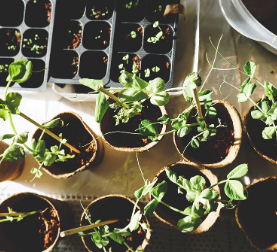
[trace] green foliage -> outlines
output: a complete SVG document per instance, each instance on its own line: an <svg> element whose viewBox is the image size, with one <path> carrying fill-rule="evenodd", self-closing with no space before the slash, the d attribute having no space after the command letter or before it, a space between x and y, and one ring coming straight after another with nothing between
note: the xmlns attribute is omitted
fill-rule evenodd
<svg viewBox="0 0 277 252"><path fill-rule="evenodd" d="M1 220L0 219L0 223L3 222L11 221L10 222L16 221L18 222L22 220L26 217L30 215L33 215L38 213L41 211L34 211L25 213L24 215L12 216L10 215L17 213L14 211L9 207L8 208L8 215L4 217L6 218Z"/></svg>
<svg viewBox="0 0 277 252"><path fill-rule="evenodd" d="M159 30L159 32L153 37L149 37L147 40L147 42L155 44L161 40L159 39L164 39L163 32L160 26L159 25L159 21L155 21L153 24L153 28L158 28Z"/></svg>
<svg viewBox="0 0 277 252"><path fill-rule="evenodd" d="M27 81L30 77L32 73L32 67L33 69L32 62L26 59L24 60L16 60L16 58L14 62L10 64L9 69L9 76L7 77L7 81L12 81L20 83L23 83Z"/></svg>

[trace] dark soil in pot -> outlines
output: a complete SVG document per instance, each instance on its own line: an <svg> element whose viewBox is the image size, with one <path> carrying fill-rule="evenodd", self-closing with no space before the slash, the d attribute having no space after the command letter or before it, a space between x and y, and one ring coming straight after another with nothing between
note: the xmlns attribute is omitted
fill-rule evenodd
<svg viewBox="0 0 277 252"><path fill-rule="evenodd" d="M106 75L107 71L108 57L106 53L101 51L86 51L81 55L80 64L80 73L79 73L81 78L99 79L103 79Z"/></svg>
<svg viewBox="0 0 277 252"><path fill-rule="evenodd" d="M45 27L49 25L51 19L52 3L48 0L35 0L33 1L29 1L26 6L25 21L26 25L30 27Z"/></svg>
<svg viewBox="0 0 277 252"><path fill-rule="evenodd" d="M144 45L144 50L150 53L166 53L170 52L172 48L173 34L172 29L170 26L166 25L159 25L163 32L163 34L161 38L156 43L148 42L147 40L152 37L155 37L160 31L159 27L154 28L153 25L149 25L145 28Z"/></svg>
<svg viewBox="0 0 277 252"><path fill-rule="evenodd" d="M159 173L158 179L156 184L163 182L161 181L166 181L168 185L168 189L165 195L162 200L166 203L173 207L174 207L180 210L185 210L187 207L192 205L192 202L189 202L186 198L186 193L187 192L183 191L183 194L179 194L178 191L178 186L170 181L167 177L165 171L163 171L160 175ZM182 176L189 180L192 177L199 175L205 178L206 182L206 186L209 187L210 183L206 176L198 170L194 168L187 165L181 164L176 164L173 168L176 173L177 173L177 177ZM159 212L159 208L165 213L173 218L176 222L175 224L177 225L177 223L180 219L185 217L185 216L172 210L165 206L161 204L159 204L157 211L156 209L157 214ZM208 216L206 216L201 219L203 220ZM201 203L200 206L201 208Z"/></svg>
<svg viewBox="0 0 277 252"><path fill-rule="evenodd" d="M92 0L87 2L86 15L89 19L96 20L106 20L111 18L113 14L114 5L114 1L110 0L100 0L102 1L96 0Z"/></svg>
<svg viewBox="0 0 277 252"><path fill-rule="evenodd" d="M22 0L9 0L2 2L1 1L0 16L0 26L18 26L22 23L23 19L24 11L24 4Z"/></svg>
<svg viewBox="0 0 277 252"><path fill-rule="evenodd" d="M57 212L44 200L40 198L36 197L30 197L19 201L11 207L14 211L19 212L29 212L39 210L43 210L49 207L49 209L43 215L39 214L31 215L26 217L22 220L18 222L15 221L11 223L7 222L3 223L6 233L13 245L17 246L21 248L25 251L32 252L36 252L43 251L52 245L56 238L58 233L58 229L60 224L57 216ZM46 225L46 221L48 226L48 231Z"/></svg>
<svg viewBox="0 0 277 252"><path fill-rule="evenodd" d="M83 44L85 48L90 49L100 49L102 50L108 47L110 43L111 28L109 24L109 23L101 21L97 22L90 22L85 25L84 32L84 39Z"/></svg>
<svg viewBox="0 0 277 252"><path fill-rule="evenodd" d="M204 163L210 163L208 164L217 163L221 161L228 155L230 147L232 146L235 140L234 137L234 130L231 118L230 118L229 114L221 113L225 109L223 105L218 103L214 107L218 110L218 115L213 119L206 117L206 122L209 126L211 124L218 125L218 118L220 118L222 124L227 125L227 127L221 127L217 128L217 134L211 137L208 141L204 142L200 142L200 148L193 148L190 144L187 148L186 151L191 157ZM190 133L186 136L182 138L184 147L188 145L194 135L200 134L194 126ZM188 118L188 123L195 123L196 119L193 117ZM191 115L197 114L194 108L191 113ZM202 112L204 116L205 112L203 105L202 105Z"/></svg>
<svg viewBox="0 0 277 252"><path fill-rule="evenodd" d="M91 219L93 223L98 220L105 221L115 219L119 219L119 221L115 223L108 225L111 232L115 228L125 228L129 223L132 212L134 206L131 202L124 198L120 197L107 197L99 200L91 204L89 208L88 208L91 214ZM133 231L131 236L126 237L126 241L129 246L135 251L142 243L146 235L140 227L137 231ZM112 247L112 251L122 251L130 252L125 245L117 243L111 239L110 240L109 244L106 248ZM83 239L89 251L97 252L104 251L96 247L89 236L84 236ZM81 221L81 225L89 225L89 222L83 218ZM146 219L143 215L141 222L146 223Z"/></svg>
<svg viewBox="0 0 277 252"><path fill-rule="evenodd" d="M136 62L136 66L139 72L140 72L140 68L141 62L140 58L135 54L129 54L128 53L129 57L128 61L122 59L123 57L127 55L128 54L123 53L119 53L115 55L114 55L112 63L111 72L111 79L116 82L120 81L118 80L121 74L120 71L123 69L119 69L119 65L123 64L123 65L127 72L132 73L132 70L133 62ZM138 73L137 76L139 76Z"/></svg>
<svg viewBox="0 0 277 252"><path fill-rule="evenodd" d="M243 230L252 244L257 248L261 250L265 250L273 245L276 250L277 238L277 203L275 199L277 190L277 181L276 177L267 177L254 182L251 185L247 186L248 196L247 200L239 202L236 211L236 219L240 226ZM271 251L274 248L270 248Z"/></svg>
<svg viewBox="0 0 277 252"><path fill-rule="evenodd" d="M78 71L79 61L79 57L76 51L64 51L52 50L51 54L51 58L49 70L50 70L50 75L55 78L70 79L74 77L77 73Z"/></svg>
<svg viewBox="0 0 277 252"><path fill-rule="evenodd" d="M56 13L59 13L63 15L56 15L55 20L55 25L61 21L67 19L66 21L68 21L68 19L79 19L84 15L86 3L86 0L58 0L60 1L56 1Z"/></svg>
<svg viewBox="0 0 277 252"><path fill-rule="evenodd" d="M116 32L115 37L116 44L118 51L125 52L135 52L139 50L142 46L142 39L143 31L142 27L138 24L122 24L117 28Z"/></svg>
<svg viewBox="0 0 277 252"><path fill-rule="evenodd" d="M117 6L118 16L120 20L120 21L127 22L140 22L145 16L146 4L146 0L120 0L118 1L117 2Z"/></svg>
<svg viewBox="0 0 277 252"><path fill-rule="evenodd" d="M0 45L0 56L13 56L17 55L20 49L21 37L21 32L17 29L0 29L0 38L1 36Z"/></svg>
<svg viewBox="0 0 277 252"><path fill-rule="evenodd" d="M174 20L174 15L166 15L165 17L163 16L166 6L167 5L176 3L176 1L168 0L153 0L147 2L147 8L146 17L149 22L153 22L158 21L161 23L166 23L173 22Z"/></svg>
<svg viewBox="0 0 277 252"><path fill-rule="evenodd" d="M165 82L166 83L167 83L170 77L170 71L171 69L170 60L167 56L163 55L147 55L143 58L142 63L142 78L148 82L158 77L162 78ZM148 77L145 76L145 70L148 69L150 70L150 76ZM155 68L158 67L161 69L157 72L156 70L154 71L153 72L153 68Z"/></svg>
<svg viewBox="0 0 277 252"><path fill-rule="evenodd" d="M82 123L78 120L71 119L65 122L66 127L58 128L51 129L52 132L58 136L61 132L63 138L67 139L67 142L71 144L74 148L75 147L82 152L79 154L75 153L67 147L63 145L61 148L65 150L65 154L73 154L76 156L72 159L69 159L65 162L58 162L54 164L67 173L72 172L81 167L90 161L96 151L96 146L93 141L93 137L86 131ZM51 137L47 136L46 146L49 150L51 146L58 145L59 147L59 142L55 139Z"/></svg>
<svg viewBox="0 0 277 252"><path fill-rule="evenodd" d="M0 58L0 87L4 87L8 84L7 83L6 79L9 74L8 72L9 66L13 61L14 63L14 60L10 58L11 59L7 58ZM13 84L12 82L12 84L11 87Z"/></svg>
<svg viewBox="0 0 277 252"><path fill-rule="evenodd" d="M38 29L30 29L26 31L25 31L23 35L22 52L24 56L29 57L41 57L45 56L47 52L48 38L48 33L46 30Z"/></svg>
<svg viewBox="0 0 277 252"><path fill-rule="evenodd" d="M33 64L33 71L34 71L31 76L26 82L19 84L21 86L25 88L36 88L40 87L43 83L44 82L44 78L45 70L44 72L45 67L45 63L43 60L37 59L29 59Z"/></svg>
<svg viewBox="0 0 277 252"><path fill-rule="evenodd" d="M143 107L141 114L133 117L129 119L128 123L121 123L115 127L116 121L114 117L113 117L116 113L111 109L109 108L101 122L105 122L105 130L102 130L102 126L101 129L103 134L110 132L116 131L129 132L135 132L139 127L140 122L143 120L150 120L153 122L157 122L157 119L162 116L161 112L158 106L152 105L149 100L149 99L142 103ZM126 148L142 147L152 142L146 137L139 135L134 135L126 133L113 133L105 135L105 139L112 145L116 147L128 147ZM163 126L157 123L158 131L159 133Z"/></svg>

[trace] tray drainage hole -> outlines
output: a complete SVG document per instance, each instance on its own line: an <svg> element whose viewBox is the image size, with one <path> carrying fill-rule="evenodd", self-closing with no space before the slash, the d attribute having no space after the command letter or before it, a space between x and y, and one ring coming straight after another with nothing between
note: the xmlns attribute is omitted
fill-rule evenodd
<svg viewBox="0 0 277 252"><path fill-rule="evenodd" d="M87 51L82 54L80 61L80 76L81 78L102 79L105 77L107 71L108 57L106 53L99 51Z"/></svg>
<svg viewBox="0 0 277 252"><path fill-rule="evenodd" d="M114 2L115 1L109 0L100 0L102 1L96 0L91 0L87 2L86 14L87 18L94 20L107 20L111 18L113 14Z"/></svg>
<svg viewBox="0 0 277 252"><path fill-rule="evenodd" d="M46 30L40 29L29 29L23 34L22 51L23 55L27 57L41 57L45 56L47 52L48 38L48 33Z"/></svg>
<svg viewBox="0 0 277 252"><path fill-rule="evenodd" d="M13 61L14 63L14 59L10 58L0 58L0 87L4 87L8 84L7 83L6 79L9 73L8 72L9 66ZM13 82L11 86L14 84Z"/></svg>
<svg viewBox="0 0 277 252"><path fill-rule="evenodd" d="M90 49L98 49L102 50L108 47L110 43L111 30L111 26L106 22L101 21L97 22L95 22L91 21L85 25L84 32L84 39L83 44L85 48Z"/></svg>
<svg viewBox="0 0 277 252"><path fill-rule="evenodd" d="M17 29L9 28L11 29L3 28L5 29L0 29L0 56L15 56L19 53L21 41L21 32Z"/></svg>
<svg viewBox="0 0 277 252"><path fill-rule="evenodd" d="M51 18L52 7L52 3L48 0L31 0L27 3L26 7L25 20L26 25L30 27L45 27L49 25Z"/></svg>
<svg viewBox="0 0 277 252"><path fill-rule="evenodd" d="M18 26L22 23L23 19L24 11L24 4L22 0L6 0L1 2L0 15L0 26Z"/></svg>

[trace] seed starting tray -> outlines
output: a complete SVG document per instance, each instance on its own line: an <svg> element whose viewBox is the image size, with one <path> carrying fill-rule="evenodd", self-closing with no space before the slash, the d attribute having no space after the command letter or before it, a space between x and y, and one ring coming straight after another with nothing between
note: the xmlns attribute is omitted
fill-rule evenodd
<svg viewBox="0 0 277 252"><path fill-rule="evenodd" d="M157 1L159 0L140 0L137 8L126 9L122 6L127 6L130 1L122 0L111 1L107 0L99 2L95 0L87 1L67 1L67 5L65 0L56 0L57 6L55 16L54 32L50 66L50 77L49 82L54 83L58 83L79 84L80 88L83 88L80 92L87 92L85 88L79 82L79 78L103 79L105 87L118 87L123 86L117 81L120 74L119 64L123 64L127 71L132 71L133 60L137 62L137 67L139 71L138 76L148 81L158 76L163 78L166 83L166 88L170 88L173 83L173 75L175 55L178 20L178 15L169 15L165 18L162 17L166 4L174 4L179 3L179 0ZM170 39L161 40L155 44L147 42L147 38L155 36L160 31L159 28L153 28L154 21L159 21L164 34L168 31ZM69 33L76 35L78 32L76 43L73 47L69 45L70 37L74 39ZM97 6L101 5L102 12L99 18L95 18ZM135 42L132 44L131 32L136 31ZM150 69L150 77L145 77L144 70ZM160 68L160 72L153 72L152 68L156 66ZM128 60L121 60L126 54L130 55ZM62 8L66 9L67 15L62 12ZM70 10L68 11L64 6L68 6ZM74 2L73 8L69 5Z"/></svg>
<svg viewBox="0 0 277 252"><path fill-rule="evenodd" d="M22 84L14 83L11 86L12 89L35 91L45 91L46 88L49 70L49 63L52 40L53 22L54 24L55 3L47 0L7 0L1 1L0 14L0 89L4 89L7 83L6 79L8 75L8 65L12 63L16 59L28 59L32 61L33 65L33 71L39 71L33 73L30 79L26 82ZM49 10L51 11L51 15L49 15Z"/></svg>

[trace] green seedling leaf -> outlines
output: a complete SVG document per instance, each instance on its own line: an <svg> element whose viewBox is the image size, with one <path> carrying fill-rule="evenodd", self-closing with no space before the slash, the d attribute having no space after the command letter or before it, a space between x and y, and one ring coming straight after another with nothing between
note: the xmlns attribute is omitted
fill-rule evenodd
<svg viewBox="0 0 277 252"><path fill-rule="evenodd" d="M260 119L260 120L266 117L264 115L261 111L257 110L253 110L252 112L251 110L251 115L253 119Z"/></svg>
<svg viewBox="0 0 277 252"><path fill-rule="evenodd" d="M275 86L270 83L266 82L265 85L265 92L266 96L270 99L269 100L273 101L274 99L275 96L276 98L277 94L277 90Z"/></svg>
<svg viewBox="0 0 277 252"><path fill-rule="evenodd" d="M225 190L225 194L231 199L238 200L245 200L247 198L244 194L243 190L243 186L241 182L236 180L230 180L226 182L224 190Z"/></svg>
<svg viewBox="0 0 277 252"><path fill-rule="evenodd" d="M255 63L251 61L247 61L244 66L244 70L249 76L250 74L250 78L252 79L256 69L256 65Z"/></svg>
<svg viewBox="0 0 277 252"><path fill-rule="evenodd" d="M167 124L170 120L169 116L166 114L162 115L159 119L158 117L158 121L160 121L160 123L165 124Z"/></svg>
<svg viewBox="0 0 277 252"><path fill-rule="evenodd" d="M164 196L167 191L168 187L167 182L165 181L162 182L157 185L157 186L152 188L151 191L151 195L153 195L156 199L160 201Z"/></svg>
<svg viewBox="0 0 277 252"><path fill-rule="evenodd" d="M134 194L137 199L139 199L143 196L144 196L149 193L150 193L153 186L155 185L156 181L156 180L151 183L147 181L145 186L142 187L136 191L135 192Z"/></svg>
<svg viewBox="0 0 277 252"><path fill-rule="evenodd" d="M59 123L61 123L63 127L64 122L59 118L58 118L51 120L51 121L44 124L43 127L44 128L48 128L46 129L52 128L56 128L54 127L58 126Z"/></svg>
<svg viewBox="0 0 277 252"><path fill-rule="evenodd" d="M265 139L272 139L274 134L276 133L276 128L273 126L269 127L265 127L263 131L262 132L262 137Z"/></svg>
<svg viewBox="0 0 277 252"><path fill-rule="evenodd" d="M230 172L227 176L228 179L240 178L247 174L248 170L248 165L246 164L241 164L239 165Z"/></svg>
<svg viewBox="0 0 277 252"><path fill-rule="evenodd" d="M131 234L131 233L125 230L114 228L113 232L117 234L120 234L122 236L130 236Z"/></svg>
<svg viewBox="0 0 277 252"><path fill-rule="evenodd" d="M193 188L198 191L200 192L204 189L206 182L204 178L201 176L197 175L193 177L190 180L192 187Z"/></svg>
<svg viewBox="0 0 277 252"><path fill-rule="evenodd" d="M237 93L238 103L242 103L247 101L247 98L245 94L243 93L239 93L238 95Z"/></svg>
<svg viewBox="0 0 277 252"><path fill-rule="evenodd" d="M268 101L262 101L261 103L261 107L264 113L267 113L270 109L270 107Z"/></svg>
<svg viewBox="0 0 277 252"><path fill-rule="evenodd" d="M249 96L253 94L255 87L256 89L256 84L254 83L250 83L250 78L247 78L243 83L241 86L241 91L245 94L247 95L245 96Z"/></svg>
<svg viewBox="0 0 277 252"><path fill-rule="evenodd" d="M84 85L96 91L97 91L99 90L95 87L98 85L103 86L103 80L98 80L83 78L84 79L79 79L79 83Z"/></svg>
<svg viewBox="0 0 277 252"><path fill-rule="evenodd" d="M15 60L14 62L10 64L9 69L9 76L7 77L7 81L12 81L20 83L23 83L27 81L30 77L32 73L32 69L33 67L32 62L26 59L27 60Z"/></svg>
<svg viewBox="0 0 277 252"><path fill-rule="evenodd" d="M181 176L180 175L177 181L178 186L179 185L188 192L192 190L192 185L190 181Z"/></svg>
<svg viewBox="0 0 277 252"><path fill-rule="evenodd" d="M57 155L52 154L48 154L45 159L43 163L45 166L50 166L55 162L56 156Z"/></svg>
<svg viewBox="0 0 277 252"><path fill-rule="evenodd" d="M142 223L140 224L143 230L146 231L148 230L148 225L146 223Z"/></svg>
<svg viewBox="0 0 277 252"><path fill-rule="evenodd" d="M214 196L212 191L210 190L212 189L207 188L203 190L200 195L202 199L203 198L206 199L211 200L213 196Z"/></svg>
<svg viewBox="0 0 277 252"><path fill-rule="evenodd" d="M43 140L39 140L38 143L37 143L35 148L33 148L40 157L44 157L44 155L46 148L45 141Z"/></svg>
<svg viewBox="0 0 277 252"><path fill-rule="evenodd" d="M178 180L176 172L173 171L168 168L169 169L165 169L166 174L170 181L171 181L176 184L177 184L177 180Z"/></svg>
<svg viewBox="0 0 277 252"><path fill-rule="evenodd" d="M0 118L1 118L5 121L9 119L9 115L10 111L7 109L6 105L2 104L1 105L1 100L0 102Z"/></svg>
<svg viewBox="0 0 277 252"><path fill-rule="evenodd" d="M191 87L189 87L193 84L195 84L197 87L201 85L201 78L198 73L194 72L191 72L186 78L183 85L184 89L183 88L183 93L185 100L191 102L193 98L191 91Z"/></svg>
<svg viewBox="0 0 277 252"><path fill-rule="evenodd" d="M100 123L107 110L109 107L109 102L107 101L104 93L100 92L100 94L99 92L96 99L95 114L95 118L96 122Z"/></svg>
<svg viewBox="0 0 277 252"><path fill-rule="evenodd" d="M183 127L177 131L177 136L181 138L185 136L186 135L188 135L191 131L191 127Z"/></svg>
<svg viewBox="0 0 277 252"><path fill-rule="evenodd" d="M149 86L145 89L148 90L149 90L153 92L153 93L157 93L163 91L165 86L165 84L164 80L159 77L157 78L156 78L153 80L149 81Z"/></svg>
<svg viewBox="0 0 277 252"><path fill-rule="evenodd" d="M14 163L23 161L25 158L25 154L24 150L21 146L14 144L12 145L11 145L5 150L3 154L3 158L6 160Z"/></svg>
<svg viewBox="0 0 277 252"><path fill-rule="evenodd" d="M208 110L208 115L211 119L215 118L217 114L217 110L213 107L210 107Z"/></svg>
<svg viewBox="0 0 277 252"><path fill-rule="evenodd" d="M149 120L145 120L141 121L141 122L139 126L139 131L141 135L146 136L157 136L158 132L158 129L156 125L152 122Z"/></svg>
<svg viewBox="0 0 277 252"><path fill-rule="evenodd" d="M191 210L192 210L192 206L188 206L184 211L183 214L186 215L192 215Z"/></svg>
<svg viewBox="0 0 277 252"><path fill-rule="evenodd" d="M169 101L170 97L168 93L166 91L162 91L158 93L157 93L150 98L150 101L153 105L160 106L166 105Z"/></svg>
<svg viewBox="0 0 277 252"><path fill-rule="evenodd" d="M20 134L17 134L14 138L14 142L21 144L24 144L28 139L28 133L30 132L24 132Z"/></svg>
<svg viewBox="0 0 277 252"><path fill-rule="evenodd" d="M36 168L32 168L30 172L33 174L35 174L35 178L40 178L43 174L40 170Z"/></svg>
<svg viewBox="0 0 277 252"><path fill-rule="evenodd" d="M5 134L0 136L0 141L2 141L6 139L10 139L14 137L16 135L12 134Z"/></svg>
<svg viewBox="0 0 277 252"><path fill-rule="evenodd" d="M123 71L119 78L119 81L123 86L140 90L144 89L149 85L148 82L145 81L138 77L133 74L126 71Z"/></svg>
<svg viewBox="0 0 277 252"><path fill-rule="evenodd" d="M147 204L144 208L144 215L149 215L153 213L156 209L159 203L159 201L155 199L152 200L152 201Z"/></svg>
<svg viewBox="0 0 277 252"><path fill-rule="evenodd" d="M195 208L193 204L191 211L191 215L196 218L201 217L205 216L204 215L204 212L202 208L197 209L196 206Z"/></svg>
<svg viewBox="0 0 277 252"><path fill-rule="evenodd" d="M8 107L12 114L19 114L20 112L18 108L19 104L20 105L22 97L21 94L14 92L12 92L8 94L6 99L6 103Z"/></svg>
<svg viewBox="0 0 277 252"><path fill-rule="evenodd" d="M207 102L212 101L211 95L213 91L211 90L205 90L203 91L199 93L198 92L198 97L200 102Z"/></svg>
<svg viewBox="0 0 277 252"><path fill-rule="evenodd" d="M130 102L140 101L144 99L148 99L148 95L141 91L133 88L127 88L129 89L124 89L119 92L118 95L119 100L123 103Z"/></svg>
<svg viewBox="0 0 277 252"><path fill-rule="evenodd" d="M194 148L199 148L200 145L198 140L195 138L194 137L191 141L191 146Z"/></svg>
<svg viewBox="0 0 277 252"><path fill-rule="evenodd" d="M201 218L196 218L192 216L187 216L184 218L179 220L177 224L178 229L182 232L184 233L189 232L191 232L199 227L202 222Z"/></svg>
<svg viewBox="0 0 277 252"><path fill-rule="evenodd" d="M154 29L155 28L159 26L159 21L155 21L153 24Z"/></svg>
<svg viewBox="0 0 277 252"><path fill-rule="evenodd" d="M129 226L129 228L131 232L137 229L138 229L140 220L141 220L142 216L142 215L139 210L134 214L134 215L130 221Z"/></svg>

